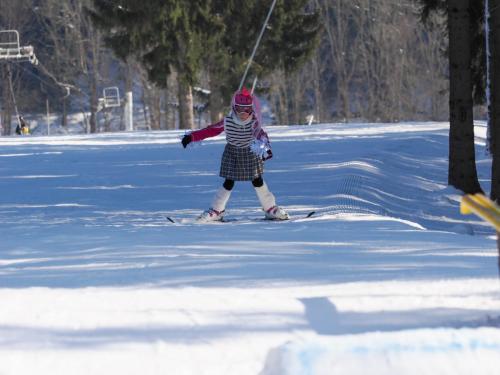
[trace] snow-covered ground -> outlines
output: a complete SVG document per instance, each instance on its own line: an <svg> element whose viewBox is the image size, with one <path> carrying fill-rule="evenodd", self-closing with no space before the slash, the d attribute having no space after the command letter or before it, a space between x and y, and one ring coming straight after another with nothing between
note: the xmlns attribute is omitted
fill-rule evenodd
<svg viewBox="0 0 500 375"><path fill-rule="evenodd" d="M56 136L0 137L0 375L41 374L174 374L302 375L309 374L498 374L500 370L500 300L495 232L475 216L462 217L459 212L460 193L447 186L448 125L444 123L415 123L407 124L339 124L268 128L275 157L266 164L265 179L280 203L295 217L289 222L264 222L251 183L237 183L228 206L228 216L238 221L200 225L193 220L208 205L222 180L217 176L224 140L221 136L185 150L179 145L180 131ZM484 152L484 125L476 124L477 156L481 183L488 191L490 162ZM317 213L310 218L303 218L310 211Z"/></svg>

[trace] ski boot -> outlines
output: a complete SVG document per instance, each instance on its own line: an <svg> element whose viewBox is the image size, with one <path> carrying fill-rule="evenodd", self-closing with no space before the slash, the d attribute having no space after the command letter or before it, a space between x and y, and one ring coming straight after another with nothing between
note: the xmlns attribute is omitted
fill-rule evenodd
<svg viewBox="0 0 500 375"><path fill-rule="evenodd" d="M203 223L218 221L223 221L224 213L225 215L225 210L221 211L218 211L212 208L210 208L202 213L198 218L197 221Z"/></svg>
<svg viewBox="0 0 500 375"><path fill-rule="evenodd" d="M269 220L286 220L290 219L288 214L285 210L278 206L274 206L265 211L265 218Z"/></svg>

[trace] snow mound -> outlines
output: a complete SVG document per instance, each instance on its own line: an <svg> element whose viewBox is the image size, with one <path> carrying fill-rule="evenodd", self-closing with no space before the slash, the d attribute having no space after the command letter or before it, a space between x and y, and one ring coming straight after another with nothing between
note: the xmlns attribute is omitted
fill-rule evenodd
<svg viewBox="0 0 500 375"><path fill-rule="evenodd" d="M477 374L486 375L498 374L500 366L500 330L492 328L482 328L477 330L465 329L427 329L385 333L379 332L328 338L319 338L303 342L290 342L269 352L264 369L260 375L304 375L308 374L321 375L346 374L355 375L376 374L434 375L438 374L463 375Z"/></svg>

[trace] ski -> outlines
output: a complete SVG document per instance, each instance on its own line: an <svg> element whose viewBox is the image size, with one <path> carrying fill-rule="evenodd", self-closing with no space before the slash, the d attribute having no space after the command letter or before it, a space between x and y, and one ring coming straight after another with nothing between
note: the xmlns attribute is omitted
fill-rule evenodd
<svg viewBox="0 0 500 375"><path fill-rule="evenodd" d="M269 219L264 217L260 218L244 217L231 217L231 216L223 218L224 219L220 221L206 222L197 221L196 219L177 219L170 216L165 217L167 221L173 224L205 224L209 223L212 224L225 223L248 222L259 222L263 221L278 222L287 222L306 219L310 218L317 213L315 211L311 211L305 215L292 216L288 219L284 220L274 219Z"/></svg>
<svg viewBox="0 0 500 375"><path fill-rule="evenodd" d="M283 220L277 219L270 219L265 217L261 218L255 218L235 217L227 217L222 220L222 222L257 222L261 221L280 222L287 222L307 219L312 217L316 212L315 211L311 211L305 215L300 215L292 216L287 219Z"/></svg>

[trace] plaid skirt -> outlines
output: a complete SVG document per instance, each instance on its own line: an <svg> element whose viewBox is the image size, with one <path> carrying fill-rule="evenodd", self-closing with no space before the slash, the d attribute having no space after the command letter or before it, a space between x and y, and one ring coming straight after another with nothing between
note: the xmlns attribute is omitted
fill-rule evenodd
<svg viewBox="0 0 500 375"><path fill-rule="evenodd" d="M226 144L222 157L220 171L220 177L237 181L251 181L263 174L263 163L262 159L253 153L249 147L242 148L234 146L230 144Z"/></svg>

